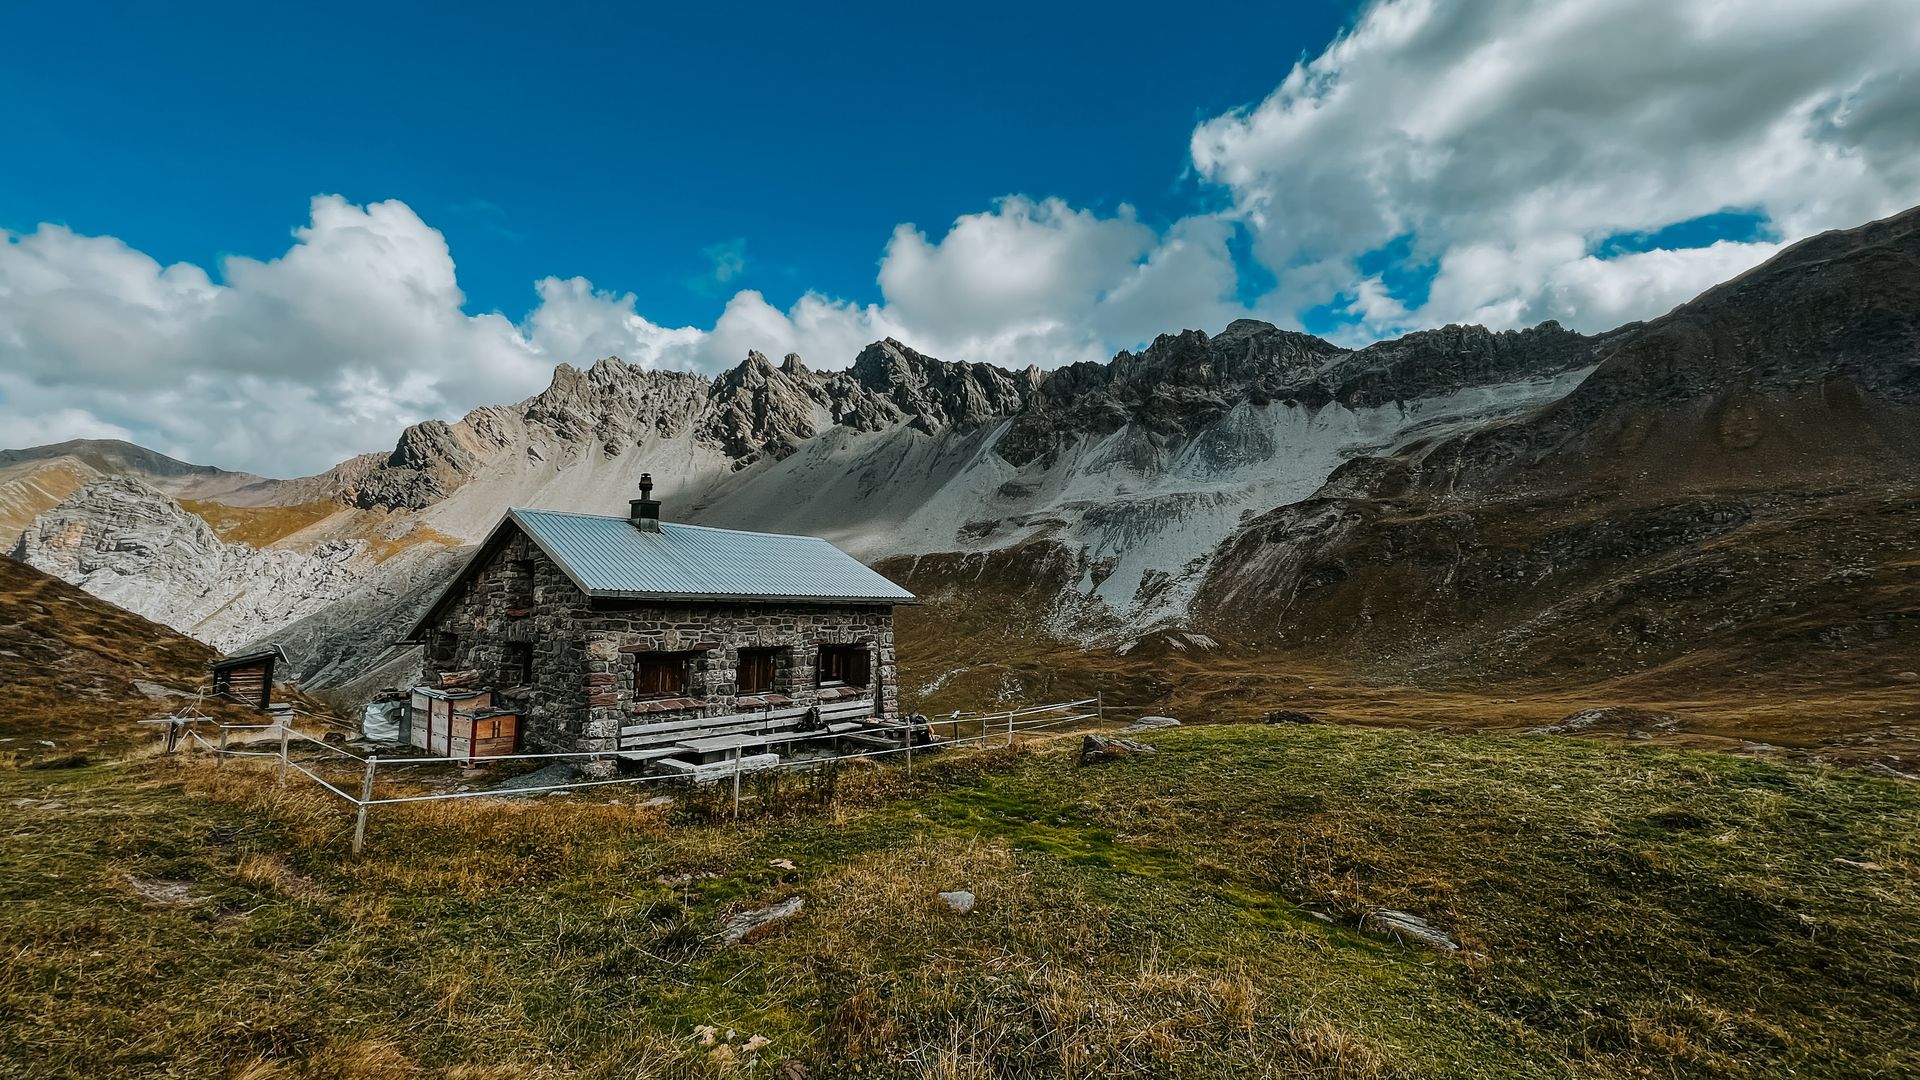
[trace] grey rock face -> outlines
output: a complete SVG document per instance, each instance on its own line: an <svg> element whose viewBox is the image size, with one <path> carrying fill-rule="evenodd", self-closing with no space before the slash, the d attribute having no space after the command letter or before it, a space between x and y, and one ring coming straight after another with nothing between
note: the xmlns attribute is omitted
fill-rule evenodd
<svg viewBox="0 0 1920 1080"><path fill-rule="evenodd" d="M775 367L762 353L750 352L747 361L716 379L698 422L701 437L720 447L734 462L734 469L744 468L765 457L780 461L795 452L801 443L819 433L822 421L829 414L832 400L822 382L807 371L797 355L789 354L781 366Z"/></svg>
<svg viewBox="0 0 1920 1080"><path fill-rule="evenodd" d="M846 375L864 394L846 394L837 405L836 422L861 430L873 430L903 422L929 435L947 428L972 428L1019 411L1039 379L1036 372L1017 374L987 364L943 362L926 356L891 338L869 345L855 359Z"/></svg>
<svg viewBox="0 0 1920 1080"><path fill-rule="evenodd" d="M996 449L1015 465L1060 454L1072 435L1106 435L1134 425L1161 441L1192 438L1242 404L1292 403L1316 410L1334 401L1356 410L1451 393L1465 389L1550 377L1593 364L1608 338L1588 338L1550 323L1528 330L1496 333L1477 326L1450 326L1349 352L1319 338L1252 320L1237 320L1215 337L1193 330L1159 337L1142 353L1121 352L1109 365L1075 364L1045 374L1031 402Z"/></svg>
<svg viewBox="0 0 1920 1080"><path fill-rule="evenodd" d="M371 563L364 541L333 541L304 553L223 543L205 522L156 489L129 477L114 477L92 483L34 521L18 541L12 556L107 600L229 651L343 597Z"/></svg>
<svg viewBox="0 0 1920 1080"><path fill-rule="evenodd" d="M515 406L478 408L453 425L431 420L408 428L386 458L338 468L343 488L339 496L346 505L386 509L420 509L445 499L471 479L484 465L512 454L539 461L572 460L589 453L616 458L646 434L669 436L691 427L708 398L709 381L698 375L644 369L607 357L584 372L565 363L557 367L550 387Z"/></svg>

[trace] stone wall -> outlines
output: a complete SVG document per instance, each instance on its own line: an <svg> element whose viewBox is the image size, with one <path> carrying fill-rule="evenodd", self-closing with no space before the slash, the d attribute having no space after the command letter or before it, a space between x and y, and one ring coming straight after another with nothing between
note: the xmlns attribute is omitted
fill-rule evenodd
<svg viewBox="0 0 1920 1080"><path fill-rule="evenodd" d="M588 599L551 560L523 535L517 533L471 575L460 595L443 611L425 648L423 681L431 685L442 672L477 670L482 684L498 689L500 706L521 712L524 747L529 750L574 748L584 729L586 655L576 628ZM509 643L525 643L533 649L533 681L522 685L509 651Z"/></svg>
<svg viewBox="0 0 1920 1080"><path fill-rule="evenodd" d="M433 684L443 672L475 670L484 684L501 691L501 706L521 711L524 748L528 750L613 750L621 727L860 698L872 700L877 717L892 717L898 709L892 613L886 606L591 601L526 536L516 534L469 576L459 595L439 614L424 651L423 683ZM635 699L635 657L661 653L689 654L691 669L687 695L671 699ZM820 646L867 645L872 679L867 687L818 687L815 682ZM738 692L737 673L741 649L776 649L772 695L744 697ZM524 642L533 648L533 679L522 687L509 645Z"/></svg>
<svg viewBox="0 0 1920 1080"><path fill-rule="evenodd" d="M670 604L651 602L596 607L581 617L579 624L587 655L588 715L585 749L611 749L621 727L705 716L724 716L771 706L812 705L825 700L870 699L878 716L893 716L898 703L891 609L883 606L755 604ZM666 701L635 699L632 670L637 655L690 652L693 660L688 697ZM820 645L868 645L872 678L868 687L822 690L815 684ZM788 700L742 699L738 691L737 670L741 649L775 649L774 697Z"/></svg>

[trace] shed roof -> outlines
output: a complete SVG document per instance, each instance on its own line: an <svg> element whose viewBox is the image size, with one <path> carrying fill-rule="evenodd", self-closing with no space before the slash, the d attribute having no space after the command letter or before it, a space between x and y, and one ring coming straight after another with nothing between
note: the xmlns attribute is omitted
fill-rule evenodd
<svg viewBox="0 0 1920 1080"><path fill-rule="evenodd" d="M276 658L285 659L284 650L276 643L262 650L218 658L209 662L208 667L217 672L260 663L264 661L270 662Z"/></svg>
<svg viewBox="0 0 1920 1080"><path fill-rule="evenodd" d="M588 597L612 599L881 604L914 604L915 596L821 538L660 522L657 531L637 529L627 518L513 508L408 636L413 639L509 529L521 529Z"/></svg>

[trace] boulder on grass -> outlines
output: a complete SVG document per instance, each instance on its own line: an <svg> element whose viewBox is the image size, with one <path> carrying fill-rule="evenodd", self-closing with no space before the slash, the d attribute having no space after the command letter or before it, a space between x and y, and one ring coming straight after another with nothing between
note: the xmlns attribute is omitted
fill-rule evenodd
<svg viewBox="0 0 1920 1080"><path fill-rule="evenodd" d="M1322 722L1319 717L1306 712L1288 709L1271 710L1266 713L1263 722L1267 724L1288 724L1303 725L1318 724Z"/></svg>
<svg viewBox="0 0 1920 1080"><path fill-rule="evenodd" d="M1143 716L1120 730L1124 732L1134 732L1182 726L1180 721L1172 717L1160 716Z"/></svg>
<svg viewBox="0 0 1920 1080"><path fill-rule="evenodd" d="M1149 754L1157 751L1150 745L1128 739L1095 735L1084 735L1078 761L1081 766L1122 759L1140 754Z"/></svg>
<svg viewBox="0 0 1920 1080"><path fill-rule="evenodd" d="M1459 951L1460 946L1448 934L1416 915L1391 909L1381 909L1370 912L1363 920L1364 927L1375 932L1447 952Z"/></svg>
<svg viewBox="0 0 1920 1080"><path fill-rule="evenodd" d="M765 908L739 913L725 920L722 927L722 940L729 945L740 945L762 928L793 917L801 911L804 905L804 898L795 896Z"/></svg>

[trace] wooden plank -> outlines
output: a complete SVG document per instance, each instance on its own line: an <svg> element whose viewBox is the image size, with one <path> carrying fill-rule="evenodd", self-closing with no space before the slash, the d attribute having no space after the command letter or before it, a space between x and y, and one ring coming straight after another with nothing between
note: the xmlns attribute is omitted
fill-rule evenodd
<svg viewBox="0 0 1920 1080"><path fill-rule="evenodd" d="M698 782L724 781L732 776L737 768L741 773L776 767L781 763L778 754L765 754L741 758L737 763L732 758L709 763L693 763L674 758L664 758L653 762L656 766Z"/></svg>
<svg viewBox="0 0 1920 1080"><path fill-rule="evenodd" d="M681 752L681 748L677 746L666 746L647 749L618 751L615 756L627 761L642 762L648 762L670 757Z"/></svg>
<svg viewBox="0 0 1920 1080"><path fill-rule="evenodd" d="M712 728L752 725L766 726L769 730L790 727L798 723L799 717L788 717L775 720L765 720L756 717L735 715L734 716L708 717L625 726L620 729L621 737L702 730Z"/></svg>
<svg viewBox="0 0 1920 1080"><path fill-rule="evenodd" d="M708 754L752 746L764 746L768 741L765 737L755 734L740 734L723 736L689 739L677 744L687 751L702 754Z"/></svg>
<svg viewBox="0 0 1920 1080"><path fill-rule="evenodd" d="M785 731L785 724L770 727L758 725L737 725L729 727L622 737L619 744L622 749L667 745L682 745L689 740L737 735L756 735L768 738L790 735L802 735L806 733Z"/></svg>

